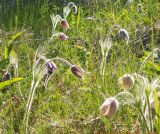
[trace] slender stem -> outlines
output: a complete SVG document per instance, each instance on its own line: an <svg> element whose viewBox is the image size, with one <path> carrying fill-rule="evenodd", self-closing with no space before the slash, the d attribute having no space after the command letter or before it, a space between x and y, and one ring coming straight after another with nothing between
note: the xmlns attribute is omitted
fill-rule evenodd
<svg viewBox="0 0 160 134"><path fill-rule="evenodd" d="M73 65L71 63L66 60L62 58L54 58L49 60L55 61L53 60L58 60L66 64L71 67Z"/></svg>
<svg viewBox="0 0 160 134"><path fill-rule="evenodd" d="M52 73L49 77L48 73L45 81L45 90L47 88L48 84L48 83L50 79L53 75L55 73Z"/></svg>
<svg viewBox="0 0 160 134"><path fill-rule="evenodd" d="M18 81L18 88L20 95L21 96L23 100L25 100L21 90L20 87L20 83ZM18 68L15 68L16 76L17 78L18 76Z"/></svg>
<svg viewBox="0 0 160 134"><path fill-rule="evenodd" d="M152 117L151 112L150 101L149 96L146 96L147 106L147 108L146 109L149 114L149 118L150 128L151 133L152 131L152 126L153 128L152 123Z"/></svg>
<svg viewBox="0 0 160 134"><path fill-rule="evenodd" d="M41 79L39 79L33 86L33 88L30 94L27 107L27 111L25 115L25 123L26 127L25 125L26 129L26 134L28 133L28 128L29 116L32 104L34 96L36 89L36 88L38 85Z"/></svg>
<svg viewBox="0 0 160 134"><path fill-rule="evenodd" d="M106 53L103 57L103 61L102 74L103 81L104 83L105 71L106 61L107 51Z"/></svg>
<svg viewBox="0 0 160 134"><path fill-rule="evenodd" d="M133 97L131 98L134 98L134 96L129 92L122 92L118 93L115 97L116 98L123 94L127 94Z"/></svg>
<svg viewBox="0 0 160 134"><path fill-rule="evenodd" d="M146 58L143 62L140 67L140 72L142 72L142 68L146 63L149 59L152 54L152 51Z"/></svg>
<svg viewBox="0 0 160 134"><path fill-rule="evenodd" d="M27 110L26 111L24 117L24 121L25 125L26 133L27 134L28 122L27 118L28 114L29 105L33 91L34 85L34 81L33 79L31 86L31 87L30 91L31 89L30 94L28 98L28 101L26 107Z"/></svg>
<svg viewBox="0 0 160 134"><path fill-rule="evenodd" d="M142 111L137 107L136 107L142 116L144 122L147 130L148 132L149 133L150 133L148 128L146 120L144 115Z"/></svg>
<svg viewBox="0 0 160 134"><path fill-rule="evenodd" d="M48 43L56 36L60 35L60 33L57 33L53 34L49 41L48 42Z"/></svg>

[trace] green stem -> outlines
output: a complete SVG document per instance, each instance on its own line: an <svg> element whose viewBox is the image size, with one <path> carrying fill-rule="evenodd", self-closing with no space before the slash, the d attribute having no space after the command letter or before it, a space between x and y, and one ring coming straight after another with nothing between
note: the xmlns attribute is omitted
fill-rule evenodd
<svg viewBox="0 0 160 134"><path fill-rule="evenodd" d="M142 117L145 124L146 128L148 132L149 133L150 133L149 129L147 125L147 123L145 117L143 113L140 109L136 107L142 116L140 117Z"/></svg>
<svg viewBox="0 0 160 134"><path fill-rule="evenodd" d="M28 125L30 112L33 100L36 89L36 88L38 85L41 79L40 77L39 79L34 85L34 82L32 83L31 90L28 101L27 106L27 110L25 114L24 120L25 122L25 126L26 134L28 133Z"/></svg>

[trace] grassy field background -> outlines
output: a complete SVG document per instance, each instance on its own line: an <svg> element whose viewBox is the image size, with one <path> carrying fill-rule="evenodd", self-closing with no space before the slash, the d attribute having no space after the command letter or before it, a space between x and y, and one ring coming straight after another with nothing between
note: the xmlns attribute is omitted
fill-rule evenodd
<svg viewBox="0 0 160 134"><path fill-rule="evenodd" d="M37 87L31 109L29 119L28 133L45 134L72 134L123 134L138 133L138 128L137 124L140 124L141 116L135 107L128 105L119 108L118 111L111 120L105 117L96 120L100 115L99 109L105 98L113 96L122 91L118 85L118 78L126 74L138 73L146 77L151 81L159 77L160 71L160 64L159 59L155 63L153 58L150 58L140 71L140 68L144 60L149 54L153 52L154 48L158 48L160 43L160 36L159 32L160 26L160 2L157 0L135 0L131 2L124 0L93 0L87 1L72 0L78 8L77 14L70 13L67 18L70 28L65 32L59 23L57 27L57 31L63 31L70 38L64 42L57 38L48 43L52 35L52 24L50 16L52 13L62 15L63 17L63 8L71 1L57 0L0 0L0 60L1 58L0 67L1 71L0 78L2 79L4 73L7 69L11 73L12 78L19 77L25 78L20 81L3 88L3 92L0 92L0 133L14 134L15 133L25 133L24 115L26 111L26 107L31 85L34 61L35 55L38 47L44 53L47 58L51 58L60 57L65 59L74 64L81 66L86 72L82 81L74 76L68 67L60 62L56 62L58 68L49 81L47 89L42 79ZM113 45L106 60L104 79L101 73L101 69L102 55L99 40L107 36L108 32L114 25L118 25L128 31L130 37L131 43L127 44L119 38L119 30L113 29L110 33ZM8 69L10 64L8 62L4 63L4 59L6 59L6 48L13 43L12 49L18 58L18 64L17 73L12 69ZM146 34L146 39L139 40L136 34L137 29ZM160 133L160 123L159 114L155 124L156 134ZM143 9L143 13L138 13L138 4L142 5ZM13 39L17 34L20 34L19 38ZM147 132L144 126L143 133ZM144 31L145 27L149 32ZM146 44L150 46L146 49ZM153 30L156 26L156 32Z"/></svg>

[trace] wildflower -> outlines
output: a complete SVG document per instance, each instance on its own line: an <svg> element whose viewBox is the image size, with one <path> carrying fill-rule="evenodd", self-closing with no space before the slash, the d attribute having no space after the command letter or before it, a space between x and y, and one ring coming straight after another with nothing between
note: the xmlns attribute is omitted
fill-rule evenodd
<svg viewBox="0 0 160 134"><path fill-rule="evenodd" d="M77 12L77 6L75 5L73 5L72 8L73 13L76 14Z"/></svg>
<svg viewBox="0 0 160 134"><path fill-rule="evenodd" d="M129 36L128 32L124 29L120 29L119 34L121 39L124 40L127 44L129 41Z"/></svg>
<svg viewBox="0 0 160 134"><path fill-rule="evenodd" d="M69 27L69 25L66 19L62 19L61 22L61 26L62 24L63 29L68 29Z"/></svg>
<svg viewBox="0 0 160 134"><path fill-rule="evenodd" d="M56 30L55 32L58 22L62 19L61 16L52 14L50 15L53 27L52 30L52 34L56 33Z"/></svg>
<svg viewBox="0 0 160 134"><path fill-rule="evenodd" d="M60 33L60 36L59 36L62 41L64 41L68 39L68 36L63 33Z"/></svg>
<svg viewBox="0 0 160 134"><path fill-rule="evenodd" d="M8 71L6 72L5 72L2 78L2 81L6 81L11 79L11 75Z"/></svg>
<svg viewBox="0 0 160 134"><path fill-rule="evenodd" d="M70 2L70 4L69 2L67 6L63 8L63 15L65 19L69 14L71 11L72 10L75 15L77 12L77 6L72 2Z"/></svg>
<svg viewBox="0 0 160 134"><path fill-rule="evenodd" d="M113 116L117 111L119 107L119 103L117 99L113 97L109 98L107 98L101 106L100 108L100 112L103 116L107 116L110 120Z"/></svg>
<svg viewBox="0 0 160 134"><path fill-rule="evenodd" d="M72 65L71 68L72 73L77 77L79 78L83 78L84 72L84 71L81 67L74 65Z"/></svg>
<svg viewBox="0 0 160 134"><path fill-rule="evenodd" d="M70 4L69 2L67 6L70 8L72 8L75 4L72 2L70 2Z"/></svg>
<svg viewBox="0 0 160 134"><path fill-rule="evenodd" d="M129 89L133 87L135 81L133 76L129 74L126 74L124 75L118 79L118 83L120 87L125 89Z"/></svg>
<svg viewBox="0 0 160 134"><path fill-rule="evenodd" d="M57 68L56 64L52 61L49 61L46 63L48 74L52 75L50 74L54 73L52 72L57 69Z"/></svg>

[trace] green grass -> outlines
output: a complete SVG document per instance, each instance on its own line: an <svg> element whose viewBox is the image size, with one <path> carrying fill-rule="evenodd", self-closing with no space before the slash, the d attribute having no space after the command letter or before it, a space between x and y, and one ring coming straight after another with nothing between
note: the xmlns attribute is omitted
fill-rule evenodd
<svg viewBox="0 0 160 134"><path fill-rule="evenodd" d="M63 133L68 134L73 133L77 134L107 133L137 133L135 127L140 120L140 114L134 107L130 106L120 107L118 111L111 121L105 117L92 123L91 120L100 116L99 109L104 100L101 93L108 97L113 96L121 91L117 82L118 78L127 73L140 73L151 79L159 76L159 70L153 67L149 64L145 65L143 72L139 72L142 61L145 57L139 58L138 53L146 54L146 50L141 48L142 42L135 44L127 44L118 38L118 30L112 30L111 33L113 45L110 51L110 59L106 62L104 82L101 75L101 63L102 59L101 50L99 43L99 39L106 37L109 29L114 25L119 25L128 31L132 41L136 39L135 32L138 26L153 28L155 24L154 18L158 20L160 16L160 4L157 0L153 1L151 0L135 1L131 4L125 7L125 1L115 0L113 1L93 0L92 4L88 5L87 1L83 3L73 0L78 6L78 15L71 14L66 18L71 28L65 32L70 38L63 42L58 39L54 39L51 43L45 43L50 39L52 30L52 25L50 17L51 13L62 15L62 8L69 2L63 3L53 0L29 0L28 2L23 0L16 0L14 6L8 2L10 1L0 0L0 30L0 40L2 40L0 51L0 56L1 62L5 57L5 48L9 46L9 41L13 36L22 31L24 32L20 38L13 42L13 46L12 50L18 55L18 76L25 79L4 88L8 91L4 93L0 92L0 133L25 133L25 126L23 120L26 109L27 100L30 92L32 77L32 67L34 63L34 57L38 47L42 47L45 51L47 58L61 57L69 61L74 64L79 65L87 72L82 80L80 80L72 74L69 68L60 62L56 62L58 69L49 81L47 90L43 87L45 82L41 81L36 90L29 118L29 133L45 134ZM152 38L150 51L159 45L154 38ZM138 15L137 6L140 2L143 6L143 13ZM0 76L2 79L3 72L8 68L9 64L5 64L4 66L0 66L2 72ZM157 134L160 133L160 123L158 124L159 117L156 122ZM59 22L57 31L63 31ZM24 96L20 96L19 88ZM17 77L13 73L12 78ZM88 19L88 17L93 17L93 19ZM159 63L155 64L159 67ZM152 37L154 36L152 30Z"/></svg>

